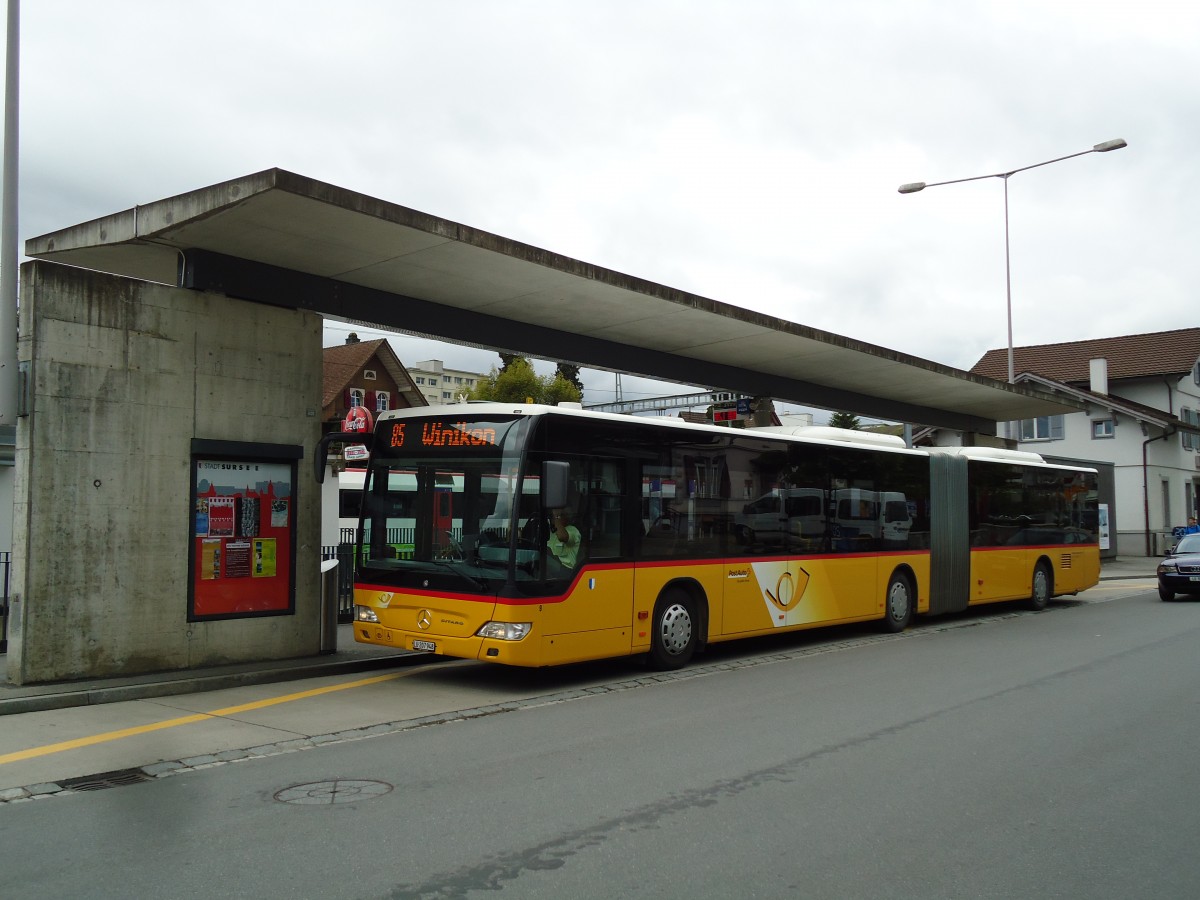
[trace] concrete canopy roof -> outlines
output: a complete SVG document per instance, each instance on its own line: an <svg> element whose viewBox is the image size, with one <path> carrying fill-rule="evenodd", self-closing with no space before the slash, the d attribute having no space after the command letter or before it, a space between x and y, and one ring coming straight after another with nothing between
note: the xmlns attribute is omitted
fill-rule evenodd
<svg viewBox="0 0 1200 900"><path fill-rule="evenodd" d="M279 169L271 169L103 217L26 241L27 256L139 279L208 290L446 340L649 377L888 419L994 434L996 422L1072 411L1083 406L1044 391L1005 383L602 268Z"/></svg>

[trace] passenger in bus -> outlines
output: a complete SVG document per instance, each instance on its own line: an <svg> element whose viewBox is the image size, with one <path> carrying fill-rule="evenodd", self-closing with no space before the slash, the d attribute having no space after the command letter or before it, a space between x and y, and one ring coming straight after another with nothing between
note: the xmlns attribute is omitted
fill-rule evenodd
<svg viewBox="0 0 1200 900"><path fill-rule="evenodd" d="M581 544L581 533L575 525L571 524L569 511L565 509L556 509L551 511L551 532L547 546L554 558L566 569L575 569Z"/></svg>

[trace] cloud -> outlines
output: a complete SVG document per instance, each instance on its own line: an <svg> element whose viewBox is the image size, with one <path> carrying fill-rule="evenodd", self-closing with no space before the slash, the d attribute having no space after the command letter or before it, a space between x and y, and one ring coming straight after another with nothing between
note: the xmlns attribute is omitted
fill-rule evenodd
<svg viewBox="0 0 1200 900"><path fill-rule="evenodd" d="M1200 11L1177 3L884 0L839 4L628 0L566 6L551 0L341 3L211 0L199 7L134 0L96 4L45 0L24 6L22 23L21 230L25 238L274 165L625 273L957 367L1006 342L1004 183L992 178L899 196L898 184L983 176L1071 154L1116 136L1130 141L1125 151L1088 155L1015 174L1008 182L1013 328L1018 345L1194 326L1190 287L1198 281L1196 205L1200 182L1192 157L1200 114L1194 71Z"/></svg>

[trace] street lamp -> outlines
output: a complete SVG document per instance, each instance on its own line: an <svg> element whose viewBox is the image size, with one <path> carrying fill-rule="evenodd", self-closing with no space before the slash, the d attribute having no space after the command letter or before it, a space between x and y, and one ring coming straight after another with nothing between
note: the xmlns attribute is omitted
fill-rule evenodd
<svg viewBox="0 0 1200 900"><path fill-rule="evenodd" d="M1011 276L1009 252L1008 179L1013 174L1091 153L1103 153L1127 147L1126 141L1122 139L1114 139L1097 144L1088 150L1004 172L934 183L917 182L900 185L898 191L903 194L917 193L927 187L981 180L994 177L1004 180L1005 252L1006 270L1008 381L1011 385L1015 380L1012 319Z"/></svg>

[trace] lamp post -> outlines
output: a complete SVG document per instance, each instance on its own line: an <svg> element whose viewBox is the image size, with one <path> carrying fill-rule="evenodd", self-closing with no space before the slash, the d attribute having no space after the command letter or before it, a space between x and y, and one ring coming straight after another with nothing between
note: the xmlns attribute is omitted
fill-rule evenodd
<svg viewBox="0 0 1200 900"><path fill-rule="evenodd" d="M1011 275L1009 247L1008 180L1014 174L1091 153L1104 153L1126 147L1127 143L1122 139L1114 139L1094 145L1091 149L1004 172L934 183L916 182L901 185L898 190L902 195L918 192L928 187L966 182L996 177L1004 180L1004 205L1007 324L1008 383L1012 384L1015 380L1012 318Z"/></svg>

